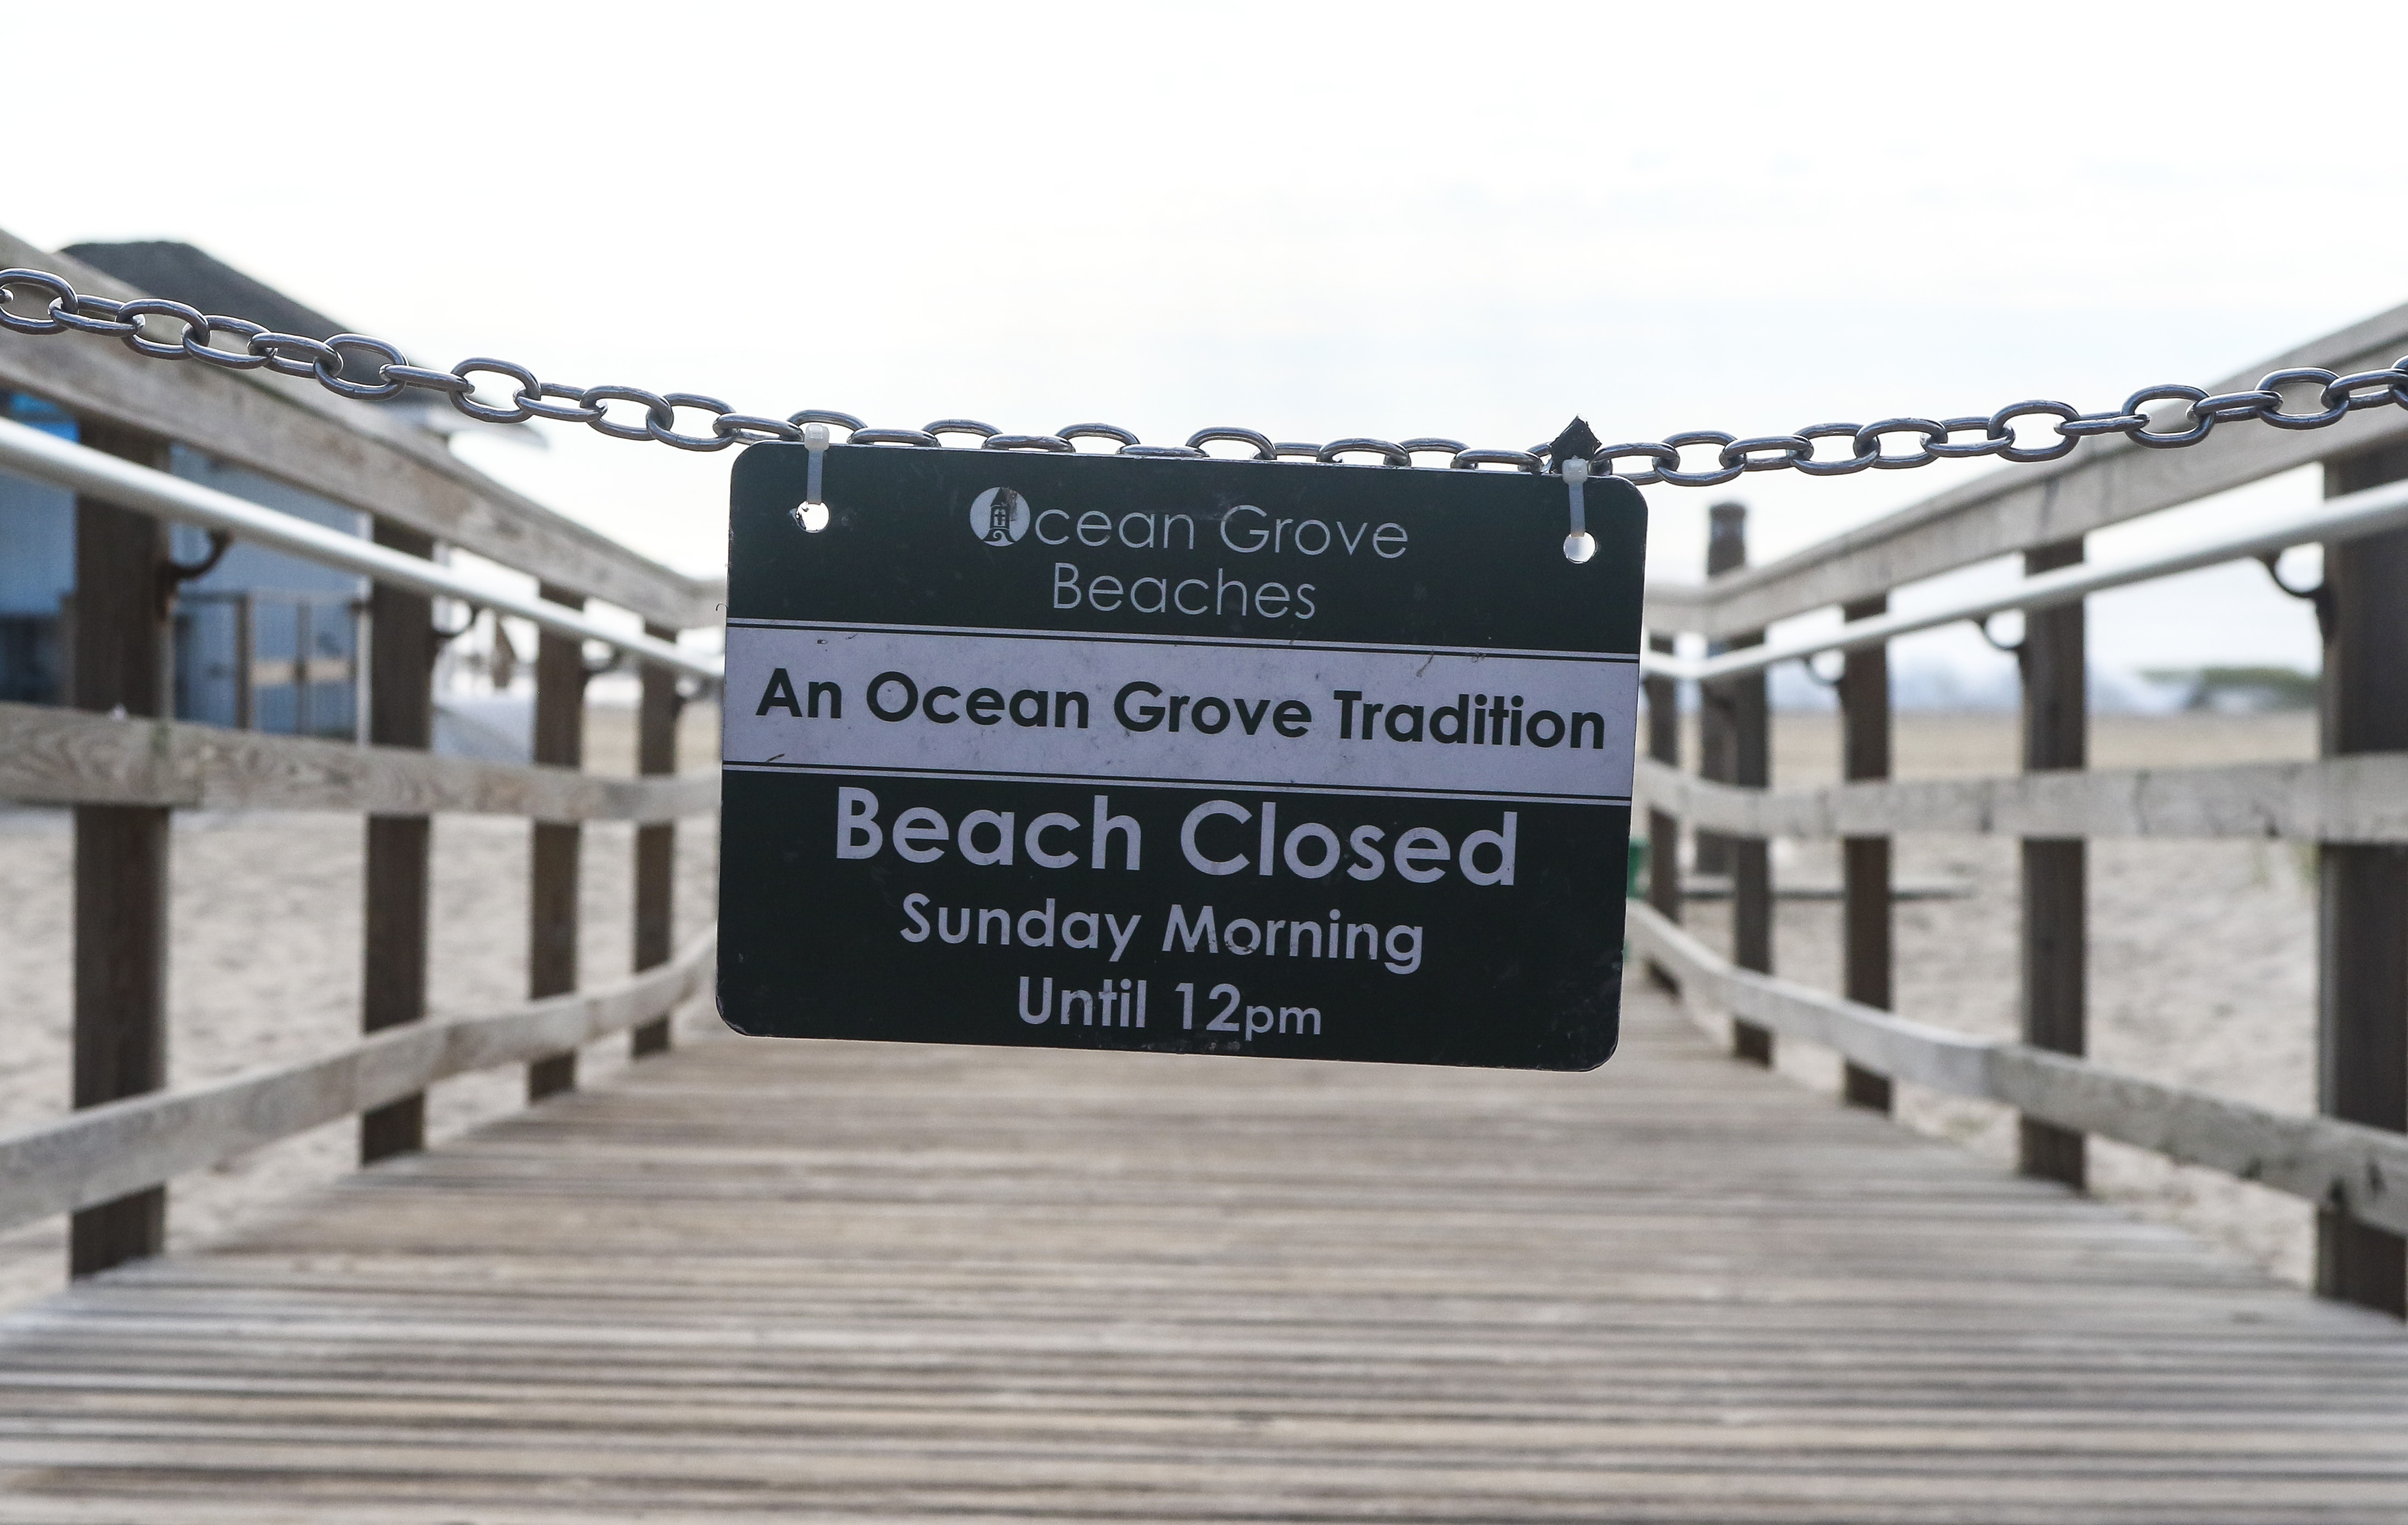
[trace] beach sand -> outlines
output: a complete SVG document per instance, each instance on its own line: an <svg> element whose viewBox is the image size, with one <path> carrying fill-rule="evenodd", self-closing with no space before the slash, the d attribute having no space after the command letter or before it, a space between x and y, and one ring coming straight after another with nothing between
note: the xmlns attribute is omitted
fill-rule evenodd
<svg viewBox="0 0 2408 1525"><path fill-rule="evenodd" d="M2312 855L2285 842L2107 842L2091 846L2091 1051L2101 1062L2297 1113L2313 1100L2314 899ZM172 860L171 1082L187 1086L338 1047L357 1032L362 825L348 815L189 813L178 816ZM64 1114L68 1093L70 829L65 811L0 811L0 1129ZM1899 908L1899 1009L1915 1017L1985 1034L2012 1035L2015 1026L2016 847L2011 840L1904 838L1896 866L1901 879L1963 881L1967 898L1907 902ZM525 998L527 824L456 815L437 822L431 1006L439 1014L495 1009ZM2308 1276L2310 1209L2295 1200L2114 1145L2093 1143L2095 1189L2139 1214L2184 1226L2243 1259L2302 1285ZM217 1234L295 1187L351 1169L357 1128L347 1120L175 1183L171 1190L171 1244ZM2094 766L2183 765L2314 755L2312 716L2098 718L2093 730ZM589 984L609 979L630 967L631 829L599 825L585 833L581 958ZM1903 715L1897 726L1900 777L2013 772L2017 731L2012 715ZM1829 989L1838 982L1837 905L1788 899L1778 903L1776 963L1782 974ZM1901 1088L1900 1119L2003 1162L2013 1156L2014 1122L2003 1109ZM430 1129L438 1140L521 1105L523 1073L515 1067L439 1085L432 1100ZM61 1286L64 1226L56 1220L0 1237L0 1305ZM1775 725L1775 779L1797 786L1837 779L1837 722L1828 715L1781 715ZM677 905L681 942L714 915L715 824L701 819L681 829ZM597 772L632 772L632 714L596 708L589 719L589 766ZM1801 884L1837 884L1836 849L1827 844L1782 844L1775 877ZM1802 1045L1783 1045L1780 1067L1804 1084L1836 1091L1837 1060ZM715 715L697 706L687 715L682 755L693 766L715 755ZM729 1041L705 1000L680 1014L679 1042ZM624 1037L590 1046L581 1074L596 1084L626 1061ZM1687 918L1711 945L1727 948L1727 906L1701 901Z"/></svg>
<svg viewBox="0 0 2408 1525"><path fill-rule="evenodd" d="M2102 1064L2294 1114L2315 1110L2315 892L2314 850L2289 842L2097 842L2089 844L2089 1026L2091 1056ZM1899 882L1956 881L1971 890L1965 898L1903 901L1896 908L1897 1007L1904 1015L1990 1037L2017 1034L2018 846L2012 839L1918 836L1897 840L1893 873ZM2091 1189L2143 1216L2183 1226L2246 1262L2303 1287L2312 1275L2313 1209L2298 1199L2095 1138L2091 1143ZM2100 769L2198 766L2315 756L2315 717L2296 712L2261 715L2098 716L2091 723L2091 766ZM2014 714L1906 715L1896 722L1894 772L1902 779L2013 773L2018 767L2019 730ZM1782 899L1775 910L1775 972L1822 989L1840 987L1839 905ZM2005 1108L1899 1086L1899 1120L2005 1163L2015 1152L2014 1115ZM1839 780L1837 716L1784 713L1774 720L1773 775L1777 786L1806 787ZM1835 885L1841 879L1836 843L1775 843L1774 883ZM1840 1063L1827 1049L1779 1044L1780 1069L1836 1096ZM1728 904L1701 901L1687 907L1686 921L1712 948L1729 951Z"/></svg>
<svg viewBox="0 0 2408 1525"><path fill-rule="evenodd" d="M358 816L313 813L178 812L170 852L169 1086L180 1088L333 1050L359 1034L364 824ZM0 1129L64 1115L70 1097L72 826L67 810L0 808ZM436 1014L494 1011L527 1000L529 825L520 819L437 816L434 828L429 1007ZM354 1168L357 1125L345 1119L172 1183L168 1216L170 1246L215 1235L295 1188ZM587 826L580 858L580 975L583 984L606 984L632 969L633 827L610 823ZM429 1136L446 1138L523 1105L523 1069L516 1066L442 1082L429 1096ZM64 1285L64 1218L0 1235L0 1307ZM681 823L675 899L678 944L711 925L716 908L716 821L707 817ZM634 772L633 711L589 709L588 770L623 776ZM680 755L691 768L717 756L716 708L693 704L682 720ZM580 1080L598 1083L627 1061L625 1038L589 1044L580 1060ZM680 1042L720 1028L707 1000L679 1014Z"/></svg>

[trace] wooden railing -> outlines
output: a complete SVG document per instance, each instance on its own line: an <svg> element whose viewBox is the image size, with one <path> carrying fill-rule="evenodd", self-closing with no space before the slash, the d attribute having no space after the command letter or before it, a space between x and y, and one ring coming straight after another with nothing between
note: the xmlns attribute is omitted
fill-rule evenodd
<svg viewBox="0 0 2408 1525"><path fill-rule="evenodd" d="M2186 451L2151 451L2095 439L2055 464L2004 468L1823 544L1757 568L1744 566L1743 510L1717 509L1706 583L1649 589L1648 743L1635 790L1654 864L1646 902L1630 908L1633 949L1688 1002L1729 1016L1735 1054L1769 1063L1781 1037L1837 1049L1848 1101L1887 1111L1897 1079L2016 1108L2023 1171L2079 1187L2086 1182L2086 1137L2111 1138L2300 1196L2318 1204L2317 1289L2400 1316L2408 1307L2408 540L2397 482L2408 481L2408 416L2389 409L2355 412L2326 434L2231 427ZM2320 1116L2293 1116L2101 1068L2082 1057L2087 1046L2087 841L2114 838L2285 839L2317 844ZM2319 761L2106 771L2087 770L2086 593L2310 540L2325 544L2324 585L2313 593L2325 640ZM2012 836L2021 840L2021 1043L1990 1043L1893 1015L1891 839L1913 831ZM2023 772L1996 778L1894 782L1886 644L1896 634L1996 608L2022 608ZM2275 521L2122 569L2082 570L2087 532L2309 464L2322 463L2329 510L2299 516L2295 535ZM1842 991L1815 991L1773 976L1769 840L1836 839L1842 846ZM1771 790L1765 667L1820 650L1841 653L1842 779L1826 788ZM1680 928L1683 826L1698 832L1698 858L1732 880L1732 957L1713 955ZM2355 369L2389 366L2408 345L2408 306L2294 350L2269 366ZM1901 586L2014 552L2024 554L2025 584L1908 617L1889 614L1889 597ZM1700 777L1680 771L1679 682L1700 679ZM1765 639L1771 624L1838 605L1840 630ZM1683 634L1708 640L1718 656L1671 655Z"/></svg>
<svg viewBox="0 0 2408 1525"><path fill-rule="evenodd" d="M274 375L146 360L111 344L51 344L0 331L0 389L38 397L75 416L80 444L19 439L50 480L76 492L76 572L64 708L0 704L0 798L75 807L74 1115L0 1136L0 1227L71 1213L70 1271L82 1275L158 1251L165 1240L165 1182L343 1115L358 1115L364 1162L423 1147L426 1086L474 1069L525 1063L530 1101L574 1086L579 1045L624 1030L638 1057L668 1046L670 1014L708 987L710 940L671 949L676 822L716 809L716 775L678 776L675 755L680 677L710 673L711 662L675 644L681 631L716 624L724 583L666 569L480 475L396 410L355 405ZM329 1054L191 1090L165 1093L167 849L171 812L195 808L349 812L366 819L362 1040ZM162 516L193 523L370 580L364 745L221 729L165 719L164 634L176 579ZM502 813L532 823L528 1004L483 1015L426 1020L431 816L439 813ZM532 765L503 765L431 755L436 597L458 597L539 626ZM593 985L576 967L581 822L634 822L635 966L630 977ZM594 778L580 772L587 640L613 643L641 672L638 779ZM172 443L374 516L371 540L344 537L166 474ZM540 599L497 585L485 598L435 561L444 543L539 579ZM143 296L96 271L0 234L0 264L60 270L85 291ZM640 636L583 612L592 597L639 618Z"/></svg>

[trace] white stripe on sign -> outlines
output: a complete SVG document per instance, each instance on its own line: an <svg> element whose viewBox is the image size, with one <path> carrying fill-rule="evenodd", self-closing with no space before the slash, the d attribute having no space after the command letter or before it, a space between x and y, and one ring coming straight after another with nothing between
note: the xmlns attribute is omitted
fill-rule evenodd
<svg viewBox="0 0 2408 1525"><path fill-rule="evenodd" d="M1623 802L1630 796L1638 671L1635 656L1072 635L1062 633L739 622L727 630L724 766L860 774L1222 785L1501 799Z"/></svg>

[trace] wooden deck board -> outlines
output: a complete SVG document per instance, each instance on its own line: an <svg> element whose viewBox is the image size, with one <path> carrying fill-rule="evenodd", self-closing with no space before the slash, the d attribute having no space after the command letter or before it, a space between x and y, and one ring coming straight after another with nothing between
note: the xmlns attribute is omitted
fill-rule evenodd
<svg viewBox="0 0 2408 1525"><path fill-rule="evenodd" d="M2028 1181L1719 1057L1650 994L1632 990L1624 1052L1597 1075L1555 1076L725 1040L698 1045L442 1148L351 1179L225 1244L99 1278L0 1323L0 1521L399 1522L1068 1520L2408 1521L2408 1335L2388 1319L2313 1301L2221 1262L2181 1235Z"/></svg>

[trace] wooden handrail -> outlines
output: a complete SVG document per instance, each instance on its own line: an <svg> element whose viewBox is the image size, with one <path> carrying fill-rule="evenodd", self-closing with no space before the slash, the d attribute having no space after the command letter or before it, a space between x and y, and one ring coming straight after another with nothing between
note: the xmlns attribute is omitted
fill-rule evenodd
<svg viewBox="0 0 2408 1525"><path fill-rule="evenodd" d="M31 803L141 805L193 809L273 809L408 815L444 813L500 814L551 821L617 820L652 823L710 813L718 806L717 772L654 778L606 778L561 768L494 763L431 755L423 751L242 731L180 722L116 718L44 706L0 702L0 798Z"/></svg>
<svg viewBox="0 0 2408 1525"><path fill-rule="evenodd" d="M1738 969L1642 902L1632 901L1627 910L1629 939L1638 952L1670 974L1693 1016L1700 1007L1716 1008L1787 1037L1828 1046L1865 1068L1954 1095L2000 1102L2050 1123L2151 1150L2176 1161L2207 1167L2329 1207L2344 1207L2358 1221L2408 1233L2408 1136L2325 1117L2286 1115L2014 1043L1982 1039L1913 1021L1787 981Z"/></svg>
<svg viewBox="0 0 2408 1525"><path fill-rule="evenodd" d="M724 582L679 574L487 478L392 411L327 395L313 383L258 371L231 372L196 362L170 364L139 356L119 345L64 337L38 338L0 331L0 387L31 393L75 413L188 443L212 456L414 529L482 556L635 611L650 622L679 630L717 625ZM125 299L146 295L67 256L43 251L0 230L0 266L47 267L92 294Z"/></svg>
<svg viewBox="0 0 2408 1525"><path fill-rule="evenodd" d="M324 1124L417 1093L441 1079L560 1052L669 1014L708 987L714 964L714 933L693 941L676 960L615 984L491 1014L410 1024L375 1034L333 1053L185 1091L154 1093L86 1109L67 1117L0 1136L0 1230L116 1200Z"/></svg>
<svg viewBox="0 0 2408 1525"><path fill-rule="evenodd" d="M2287 431L2247 423L2221 426L2199 444L2180 450L2152 452L2119 437L2094 438L2060 461L2000 469L1784 557L1698 584L1651 583L1645 622L1652 630L1698 632L1714 639L1760 629L1787 617L1893 591L1899 586L2009 553L2077 538L2086 532L2245 484L2299 467L2408 439L2408 410L2384 407L2357 412L2320 431ZM2218 382L2211 393L2249 389L2272 369L2315 366L2344 373L2387 367L2408 348L2408 305L2402 305L2309 342Z"/></svg>
<svg viewBox="0 0 2408 1525"><path fill-rule="evenodd" d="M1762 790L1715 784L1643 758L1637 764L1635 791L1639 803L1687 820L1701 828L1739 836L1820 840L1921 832L2041 838L2265 839L2370 843L2408 842L2408 754L2372 754L2312 761L2126 770L2071 770L1961 779L1853 784L1809 789Z"/></svg>

